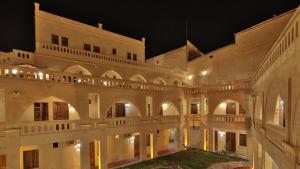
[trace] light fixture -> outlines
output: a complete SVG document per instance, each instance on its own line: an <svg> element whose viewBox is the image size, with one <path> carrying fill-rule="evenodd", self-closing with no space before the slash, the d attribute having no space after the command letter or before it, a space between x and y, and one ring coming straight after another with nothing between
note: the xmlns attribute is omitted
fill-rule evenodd
<svg viewBox="0 0 300 169"><path fill-rule="evenodd" d="M200 104L198 102L197 107L200 107Z"/></svg>
<svg viewBox="0 0 300 169"><path fill-rule="evenodd" d="M43 75L45 75L41 72L38 72L39 79L43 79Z"/></svg>
<svg viewBox="0 0 300 169"><path fill-rule="evenodd" d="M219 105L223 108L226 108L227 104L224 102L223 102Z"/></svg>
<svg viewBox="0 0 300 169"><path fill-rule="evenodd" d="M125 108L129 108L130 104L128 103L126 103L125 106Z"/></svg>
<svg viewBox="0 0 300 169"><path fill-rule="evenodd" d="M203 70L201 73L202 76L206 76L208 73L208 71L207 70Z"/></svg>
<svg viewBox="0 0 300 169"><path fill-rule="evenodd" d="M193 79L193 75L188 75L188 80L192 80Z"/></svg>
<svg viewBox="0 0 300 169"><path fill-rule="evenodd" d="M133 137L129 137L129 140L132 144L134 142L135 138L135 136L131 136Z"/></svg>
<svg viewBox="0 0 300 169"><path fill-rule="evenodd" d="M18 70L16 69L12 69L12 74L16 75L18 72Z"/></svg>
<svg viewBox="0 0 300 169"><path fill-rule="evenodd" d="M107 85L107 81L104 81L103 83L106 87Z"/></svg>
<svg viewBox="0 0 300 169"><path fill-rule="evenodd" d="M116 134L115 139L119 139L119 135L117 135Z"/></svg>
<svg viewBox="0 0 300 169"><path fill-rule="evenodd" d="M78 143L75 145L75 149L78 151L80 151L81 145L82 144Z"/></svg>
<svg viewBox="0 0 300 169"><path fill-rule="evenodd" d="M81 78L79 78L78 81L78 83L81 83Z"/></svg>
<svg viewBox="0 0 300 169"><path fill-rule="evenodd" d="M224 131L220 131L218 132L221 137L224 137L226 133Z"/></svg>
<svg viewBox="0 0 300 169"><path fill-rule="evenodd" d="M168 104L167 103L163 103L162 106L163 110L166 110L168 108Z"/></svg>
<svg viewBox="0 0 300 169"><path fill-rule="evenodd" d="M285 102L281 100L280 102L282 106L284 103Z"/></svg>

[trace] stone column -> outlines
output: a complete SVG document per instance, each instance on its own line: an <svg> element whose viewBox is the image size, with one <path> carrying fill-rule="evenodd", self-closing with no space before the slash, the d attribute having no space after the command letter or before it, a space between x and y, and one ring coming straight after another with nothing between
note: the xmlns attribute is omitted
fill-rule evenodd
<svg viewBox="0 0 300 169"><path fill-rule="evenodd" d="M147 134L143 133L141 133L140 136L140 148L139 146L140 154L140 161L143 161L147 159L147 144L146 146L147 142L146 143L147 139L146 141L147 137Z"/></svg>
<svg viewBox="0 0 300 169"><path fill-rule="evenodd" d="M81 167L81 169L90 169L90 144L88 140L88 139L83 138L83 139L80 140L81 147L80 148L80 155L81 163L80 161Z"/></svg>
<svg viewBox="0 0 300 169"><path fill-rule="evenodd" d="M178 138L178 144L177 146L179 151L184 149L184 130L185 122L185 118L183 115L181 119L180 118L180 122L179 126L180 125L178 129L177 140Z"/></svg>
<svg viewBox="0 0 300 169"><path fill-rule="evenodd" d="M101 169L106 169L108 168L107 159L107 136L105 135L101 137L100 142L100 155L101 165Z"/></svg>
<svg viewBox="0 0 300 169"><path fill-rule="evenodd" d="M158 153L157 144L158 144L157 141L157 132L156 129L153 133L153 156L154 158L158 156L157 151Z"/></svg>
<svg viewBox="0 0 300 169"><path fill-rule="evenodd" d="M6 152L7 164L7 169L20 169L20 162L24 162L22 161L20 161L20 145L19 143L20 139L19 135L20 131L16 129L17 130L9 130L5 131L7 140Z"/></svg>

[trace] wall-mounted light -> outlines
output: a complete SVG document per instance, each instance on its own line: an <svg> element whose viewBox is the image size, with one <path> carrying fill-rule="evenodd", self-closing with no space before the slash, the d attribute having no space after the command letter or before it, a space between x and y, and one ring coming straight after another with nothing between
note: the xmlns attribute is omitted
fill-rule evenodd
<svg viewBox="0 0 300 169"><path fill-rule="evenodd" d="M168 104L167 103L163 103L162 106L163 110L166 110L168 108Z"/></svg>
<svg viewBox="0 0 300 169"><path fill-rule="evenodd" d="M125 105L125 108L129 108L130 106L129 102L128 104L127 102Z"/></svg>
<svg viewBox="0 0 300 169"><path fill-rule="evenodd" d="M116 134L115 139L119 139L119 135L117 135Z"/></svg>
<svg viewBox="0 0 300 169"><path fill-rule="evenodd" d="M203 70L202 72L201 70L201 74L202 76L206 76L208 73L208 71L207 70Z"/></svg>
<svg viewBox="0 0 300 169"><path fill-rule="evenodd" d="M130 138L129 136L129 140L132 144L133 142L134 144L135 136L131 136Z"/></svg>
<svg viewBox="0 0 300 169"><path fill-rule="evenodd" d="M193 79L193 75L188 75L188 80L192 80Z"/></svg>
<svg viewBox="0 0 300 169"><path fill-rule="evenodd" d="M81 145L82 144L78 143L75 145L75 149L78 151L80 151Z"/></svg>
<svg viewBox="0 0 300 169"><path fill-rule="evenodd" d="M82 83L80 82L82 81L80 77L78 80L78 83Z"/></svg>
<svg viewBox="0 0 300 169"><path fill-rule="evenodd" d="M222 137L224 137L226 133L223 131L219 131L218 134Z"/></svg>
<svg viewBox="0 0 300 169"><path fill-rule="evenodd" d="M18 70L16 69L12 69L12 74L16 75L18 72Z"/></svg>
<svg viewBox="0 0 300 169"><path fill-rule="evenodd" d="M107 85L107 81L104 81L103 83L106 87Z"/></svg>
<svg viewBox="0 0 300 169"><path fill-rule="evenodd" d="M227 104L224 102L223 102L219 105L223 108L226 108Z"/></svg>
<svg viewBox="0 0 300 169"><path fill-rule="evenodd" d="M43 74L44 76L43 72L38 72L39 79L43 80L41 79L43 79Z"/></svg>

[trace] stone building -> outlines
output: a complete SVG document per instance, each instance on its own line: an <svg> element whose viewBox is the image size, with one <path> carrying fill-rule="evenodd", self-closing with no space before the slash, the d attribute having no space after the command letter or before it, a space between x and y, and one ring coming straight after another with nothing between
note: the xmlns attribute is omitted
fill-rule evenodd
<svg viewBox="0 0 300 169"><path fill-rule="evenodd" d="M185 46L147 60L145 58L145 38L138 40L104 30L100 22L97 28L40 10L39 4L35 3L35 53L13 49L11 52L0 52L0 169L100 169L115 168L184 150L187 146L217 152L226 151L252 161L255 169L300 169L299 149L300 116L296 113L300 111L299 100L300 89L298 85L300 81L299 74L300 55L298 23L300 19L299 8L275 17L235 34L235 43L205 54L188 41Z"/></svg>

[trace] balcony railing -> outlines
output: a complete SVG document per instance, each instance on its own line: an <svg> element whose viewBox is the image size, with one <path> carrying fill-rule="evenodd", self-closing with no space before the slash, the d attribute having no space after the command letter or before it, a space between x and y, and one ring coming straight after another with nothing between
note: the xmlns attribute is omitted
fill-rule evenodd
<svg viewBox="0 0 300 169"><path fill-rule="evenodd" d="M266 126L266 135L268 139L272 142L278 147L282 150L285 150L284 145L284 141L288 140L287 139L287 133L285 128L271 123L267 123Z"/></svg>
<svg viewBox="0 0 300 169"><path fill-rule="evenodd" d="M296 43L295 43L299 36L298 22L299 18L299 13L298 9L294 16L290 19L287 25L283 30L279 37L274 44L267 54L263 61L258 68L253 77L253 79L252 83L255 84L256 81L274 64L277 59L286 54L289 49L294 48L295 48Z"/></svg>
<svg viewBox="0 0 300 169"><path fill-rule="evenodd" d="M125 117L111 118L107 118L105 121L108 127L112 128L119 127L123 127L138 126L144 124L148 124L152 125L157 124L178 123L180 122L180 116L162 116L160 117Z"/></svg>
<svg viewBox="0 0 300 169"><path fill-rule="evenodd" d="M148 90L160 92L163 91L173 91L177 89L181 89L181 87L173 86L161 85L157 84L140 82L117 79L98 77L89 76L77 75L62 73L48 71L38 70L33 68L21 67L5 66L7 67L0 67L0 78L9 78L29 80L38 81L50 82L59 83L79 85L87 85L108 88L121 88L125 89L144 90Z"/></svg>
<svg viewBox="0 0 300 169"><path fill-rule="evenodd" d="M233 123L243 123L248 122L248 118L246 116L240 115L214 115L212 119L214 122L218 122Z"/></svg>
<svg viewBox="0 0 300 169"><path fill-rule="evenodd" d="M52 44L44 43L39 43L39 50L45 50L48 52L52 52L52 54L58 53L62 53L64 55L68 54L73 55L77 55L86 61L86 58L94 59L91 61L98 61L102 62L105 61L120 64L124 64L141 67L146 68L155 69L159 70L170 71L170 70L157 65L151 64L152 63L141 62L129 60L119 57L117 57L113 55L112 56L88 51L82 49L64 46ZM180 70L176 70L177 73L182 73L184 72ZM172 70L173 72L175 71L173 70Z"/></svg>
<svg viewBox="0 0 300 169"><path fill-rule="evenodd" d="M21 125L21 135L30 135L37 134L50 133L63 132L70 131L79 130L79 125L78 121L37 121L33 122L22 122Z"/></svg>

